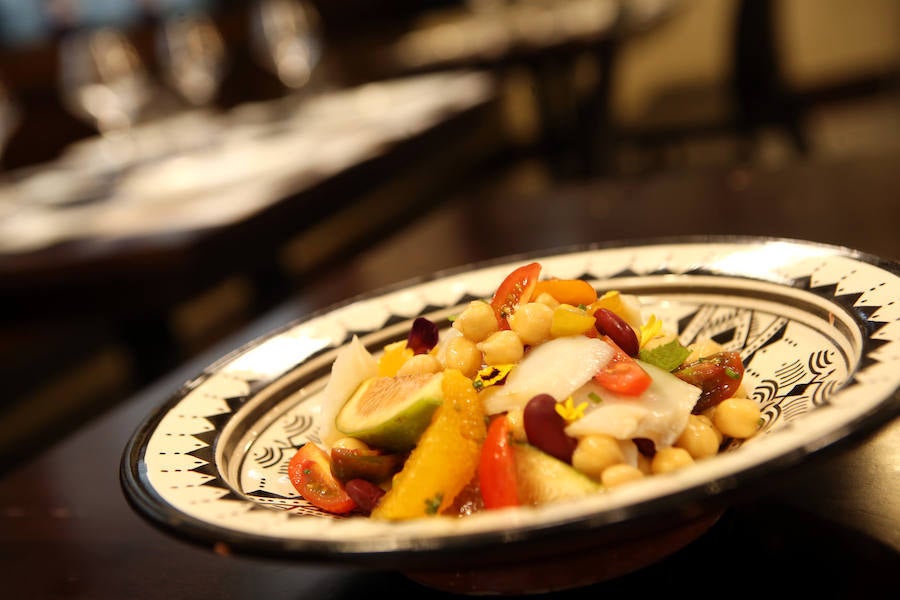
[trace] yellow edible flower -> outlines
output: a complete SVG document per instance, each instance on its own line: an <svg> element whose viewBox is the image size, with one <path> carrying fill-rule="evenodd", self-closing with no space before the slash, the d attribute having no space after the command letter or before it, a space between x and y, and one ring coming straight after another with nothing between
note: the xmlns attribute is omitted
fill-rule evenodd
<svg viewBox="0 0 900 600"><path fill-rule="evenodd" d="M640 330L640 347L644 347L649 341L660 333L662 326L662 321L656 318L652 313L647 321L647 322L641 325Z"/></svg>
<svg viewBox="0 0 900 600"><path fill-rule="evenodd" d="M473 381L473 384L476 390L480 390L502 382L516 364L502 364L500 365L493 365L487 366L478 371Z"/></svg>
<svg viewBox="0 0 900 600"><path fill-rule="evenodd" d="M556 403L555 410L566 422L571 423L583 417L587 402L583 402L576 406L574 404L572 396L569 396L564 403Z"/></svg>

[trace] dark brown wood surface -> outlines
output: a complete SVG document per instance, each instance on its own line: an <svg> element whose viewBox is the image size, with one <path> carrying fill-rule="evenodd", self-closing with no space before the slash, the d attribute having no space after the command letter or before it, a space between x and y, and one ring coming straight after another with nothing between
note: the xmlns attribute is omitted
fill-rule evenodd
<svg viewBox="0 0 900 600"><path fill-rule="evenodd" d="M139 424L186 381L229 350L288 322L360 293L468 263L586 243L677 235L724 234L779 236L847 246L894 261L900 258L897 225L900 221L900 156L884 156L823 163L804 162L771 169L679 172L632 180L604 180L515 193L508 187L477 186L430 210L394 235L329 271L231 338L8 473L0 481L0 572L4 597L105 599L352 598L414 593L416 598L449 597L410 582L401 575L216 554L209 548L192 546L161 533L131 510L119 486L118 469L124 447ZM680 592L725 597L744 592L762 596L783 589L809 597L858 598L897 590L896 568L900 565L900 491L897 467L900 450L900 419L813 459L809 464L738 501L704 537L664 561L623 578L559 595L570 599Z"/></svg>

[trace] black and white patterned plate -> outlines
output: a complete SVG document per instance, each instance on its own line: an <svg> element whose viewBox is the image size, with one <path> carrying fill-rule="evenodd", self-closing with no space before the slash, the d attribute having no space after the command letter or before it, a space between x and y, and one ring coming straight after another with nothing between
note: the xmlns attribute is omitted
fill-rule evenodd
<svg viewBox="0 0 900 600"><path fill-rule="evenodd" d="M622 528L651 526L665 515L695 515L759 487L770 475L781 474L822 450L868 433L900 414L900 270L897 263L844 248L783 239L715 238L648 241L616 246L567 249L545 256L522 256L442 274L360 298L286 326L226 356L188 382L138 429L125 451L120 469L124 493L136 511L158 527L189 541L241 553L383 568L439 568L491 552L500 544L524 560L553 543L589 535L599 539ZM373 352L406 335L412 319L424 315L443 326L471 299L489 297L504 275L527 260L540 260L544 276L587 279L600 290L615 289L639 296L647 313L652 313L680 331L683 343L706 335L742 355L746 368L745 387L761 406L764 422L761 433L742 445L676 473L657 476L596 496L547 506L481 513L467 518L435 518L399 523L326 515L297 496L286 476L286 464L296 448L309 440L318 441L320 396L337 349L356 333Z"/></svg>

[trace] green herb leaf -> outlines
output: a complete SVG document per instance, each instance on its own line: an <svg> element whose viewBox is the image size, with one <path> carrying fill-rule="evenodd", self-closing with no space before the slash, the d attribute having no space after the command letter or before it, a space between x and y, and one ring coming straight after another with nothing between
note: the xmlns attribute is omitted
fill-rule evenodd
<svg viewBox="0 0 900 600"><path fill-rule="evenodd" d="M651 349L641 349L639 353L639 359L670 372L679 366L687 357L690 353L690 350L681 344L676 338L669 342Z"/></svg>
<svg viewBox="0 0 900 600"><path fill-rule="evenodd" d="M426 514L432 515L437 514L443 499L443 493L437 493L434 497L426 500Z"/></svg>
<svg viewBox="0 0 900 600"><path fill-rule="evenodd" d="M588 398L594 403L596 404L600 404L602 402L602 398L595 392L594 393L593 391L588 394Z"/></svg>

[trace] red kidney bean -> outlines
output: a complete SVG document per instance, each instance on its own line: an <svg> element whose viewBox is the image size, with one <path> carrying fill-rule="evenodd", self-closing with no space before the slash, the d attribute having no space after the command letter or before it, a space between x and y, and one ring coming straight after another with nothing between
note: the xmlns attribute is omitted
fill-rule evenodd
<svg viewBox="0 0 900 600"><path fill-rule="evenodd" d="M564 432L566 421L555 411L557 401L548 394L540 394L535 396L526 404L523 414L523 424L529 443L556 458L571 464L572 456L578 441Z"/></svg>
<svg viewBox="0 0 900 600"><path fill-rule="evenodd" d="M636 333L632 327L614 312L606 308L601 308L595 312L595 321L596 327L599 333L609 336L622 351L633 357L638 355L640 348L639 340Z"/></svg>
<svg viewBox="0 0 900 600"><path fill-rule="evenodd" d="M407 342L407 346L414 351L414 354L420 354L427 353L436 346L438 340L439 334L437 325L425 317L418 317L414 321L408 334Z"/></svg>
<svg viewBox="0 0 900 600"><path fill-rule="evenodd" d="M344 485L345 490L350 497L357 505L363 513L370 514L385 493L383 489L373 483L361 478L348 480Z"/></svg>

